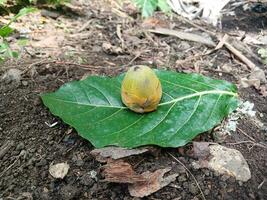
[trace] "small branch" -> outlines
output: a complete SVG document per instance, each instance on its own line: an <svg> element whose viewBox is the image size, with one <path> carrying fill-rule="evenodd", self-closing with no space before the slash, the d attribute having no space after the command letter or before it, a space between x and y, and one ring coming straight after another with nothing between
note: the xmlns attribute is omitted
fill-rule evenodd
<svg viewBox="0 0 267 200"><path fill-rule="evenodd" d="M173 155L171 153L167 152L172 158L184 167L193 178L196 184L199 189L202 196L203 200L206 200L205 196L198 182L195 177L187 167L178 159Z"/></svg>
<svg viewBox="0 0 267 200"><path fill-rule="evenodd" d="M215 48L216 50L220 48L224 45L228 50L238 58L244 63L252 70L257 66L245 56L232 45L227 41L229 41L229 37L226 33Z"/></svg>
<svg viewBox="0 0 267 200"><path fill-rule="evenodd" d="M241 129L237 127L238 130L243 134L253 141L256 142L256 140L250 136L245 132Z"/></svg>

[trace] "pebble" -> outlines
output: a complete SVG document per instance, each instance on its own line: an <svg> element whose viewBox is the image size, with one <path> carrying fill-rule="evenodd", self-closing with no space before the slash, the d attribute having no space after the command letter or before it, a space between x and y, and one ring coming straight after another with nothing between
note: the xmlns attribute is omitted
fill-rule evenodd
<svg viewBox="0 0 267 200"><path fill-rule="evenodd" d="M193 195L194 193L194 195L199 193L199 191L198 187L194 184L190 183L192 184L189 184L189 190Z"/></svg>
<svg viewBox="0 0 267 200"><path fill-rule="evenodd" d="M86 174L82 176L81 179L81 184L86 185L84 186L92 187L95 182L91 177L91 176L92 175Z"/></svg>
<svg viewBox="0 0 267 200"><path fill-rule="evenodd" d="M46 159L42 158L37 164L36 162L36 166L39 167L46 165L47 165L47 163Z"/></svg>
<svg viewBox="0 0 267 200"><path fill-rule="evenodd" d="M207 189L205 189L204 192L205 195L209 195L210 191Z"/></svg>
<svg viewBox="0 0 267 200"><path fill-rule="evenodd" d="M214 170L215 171L214 175L217 176L217 174L230 175L234 176L237 180L245 182L249 180L251 177L251 173L248 165L245 159L241 153L238 150L229 148L219 145L210 145L210 151L212 156L211 160L209 160L208 164L209 168Z"/></svg>
<svg viewBox="0 0 267 200"><path fill-rule="evenodd" d="M183 182L187 180L186 174L183 174L179 176L178 179L179 182Z"/></svg>
<svg viewBox="0 0 267 200"><path fill-rule="evenodd" d="M17 145L16 150L18 151L22 151L20 150L24 149L25 146L23 142L21 142Z"/></svg>
<svg viewBox="0 0 267 200"><path fill-rule="evenodd" d="M22 79L21 78L22 71L18 69L10 69L6 72L5 72L1 79L7 83L14 82L18 82Z"/></svg>
<svg viewBox="0 0 267 200"><path fill-rule="evenodd" d="M27 86L28 84L28 82L27 81L23 81L21 82L23 86Z"/></svg>

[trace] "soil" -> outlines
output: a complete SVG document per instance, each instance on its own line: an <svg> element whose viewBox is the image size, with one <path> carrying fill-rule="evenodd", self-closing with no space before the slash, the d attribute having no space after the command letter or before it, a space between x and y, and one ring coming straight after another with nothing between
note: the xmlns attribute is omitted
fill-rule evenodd
<svg viewBox="0 0 267 200"><path fill-rule="evenodd" d="M105 9L92 6L87 8L87 15L74 19L63 16L51 22L63 22L73 30L91 20L91 25L80 32L72 32L66 36L65 41L50 51L60 50L60 55L53 56L48 48L44 58L37 54L33 56L26 55L20 60L5 62L0 71L0 77L10 68L15 68L23 71L21 81L11 81L1 80L0 91L0 199L104 199L124 200L131 199L139 199L130 196L126 185L113 183L101 182L100 168L101 164L90 155L90 151L95 147L78 135L76 131L51 114L41 101L39 95L44 92L53 91L66 82L80 79L86 75L94 74L112 76L126 70L128 66L136 64L146 64L158 68L168 68L172 70L186 72L197 72L216 78L224 79L238 84L239 77L248 73L248 69L241 63L232 57L228 51L223 48L216 52L207 56L193 59L177 65L178 62L203 51L206 46L196 43L182 41L172 37L164 37L152 34L146 35L140 31L143 22L137 18L132 21L122 21L121 17L111 12L109 8ZM207 199L263 199L267 199L267 150L258 144L266 144L267 126L267 110L266 97L261 96L258 90L251 87L239 90L240 97L254 103L258 119L265 125L260 127L256 122L249 118L239 119L238 130L223 141L222 145L239 150L248 162L251 171L252 177L248 182L242 183L227 175L221 175L208 169L194 169L192 165L193 159L187 151L193 146L189 144L183 148L157 148L158 152L134 156L127 158L137 172L151 171L171 166L173 171L179 174L176 181L144 199L170 199L201 199L201 195L193 179L180 164L167 154L170 152L180 160L193 174ZM70 166L70 170L64 179L56 179L51 176L48 171L50 163L67 162ZM189 24L177 19L169 20L173 24L181 29L191 28ZM215 142L211 133L203 133L195 140ZM118 24L127 33L122 45L121 39L117 37ZM220 69L225 63L232 67L231 74ZM105 51L103 47L103 42L108 42L115 47ZM250 140L241 130L256 140L254 144L243 142ZM159 12L155 15L160 19L167 21L166 17ZM97 177L93 178L89 175L93 171L97 172ZM266 72L266 66L259 65ZM116 47L121 47L120 52L116 51ZM57 122L53 127L47 126ZM5 147L5 152L1 151Z"/></svg>

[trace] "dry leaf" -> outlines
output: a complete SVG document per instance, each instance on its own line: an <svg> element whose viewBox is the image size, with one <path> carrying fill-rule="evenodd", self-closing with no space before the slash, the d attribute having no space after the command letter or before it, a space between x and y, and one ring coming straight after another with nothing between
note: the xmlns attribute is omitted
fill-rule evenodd
<svg viewBox="0 0 267 200"><path fill-rule="evenodd" d="M142 24L141 26L144 28L169 28L169 25L165 21L151 17L146 19L145 19Z"/></svg>
<svg viewBox="0 0 267 200"><path fill-rule="evenodd" d="M152 30L153 29L148 30L149 32L161 34L165 35L169 35L177 37L183 40L187 40L204 44L211 47L215 47L216 45L212 40L211 38L203 36L204 35L194 33L190 33L186 32L173 30L164 28L157 28Z"/></svg>
<svg viewBox="0 0 267 200"><path fill-rule="evenodd" d="M141 154L146 152L150 149L146 148L130 149L129 149L118 147L104 147L106 148L96 149L93 150L89 153L92 155L96 158L97 161L102 162L106 162L110 159L118 159L130 156L135 155Z"/></svg>
<svg viewBox="0 0 267 200"><path fill-rule="evenodd" d="M49 172L51 175L52 176L55 178L59 178L63 179L66 175L67 174L70 167L69 166L67 163L60 163L53 165L52 163L49 168Z"/></svg>
<svg viewBox="0 0 267 200"><path fill-rule="evenodd" d="M150 172L145 172L141 175L147 180L144 182L140 182L129 185L128 188L131 196L138 197L142 197L147 196L155 192L168 185L175 180L178 175L179 174L174 174L164 177L163 177L165 173L169 172L172 169L170 168L166 168L164 169L159 169L152 173Z"/></svg>
<svg viewBox="0 0 267 200"><path fill-rule="evenodd" d="M103 181L121 183L133 183L142 182L146 181L145 177L143 177L143 175L138 174L133 170L131 165L128 163L121 160L117 160L109 163L104 166L103 165L103 169L102 174L103 174L105 178Z"/></svg>

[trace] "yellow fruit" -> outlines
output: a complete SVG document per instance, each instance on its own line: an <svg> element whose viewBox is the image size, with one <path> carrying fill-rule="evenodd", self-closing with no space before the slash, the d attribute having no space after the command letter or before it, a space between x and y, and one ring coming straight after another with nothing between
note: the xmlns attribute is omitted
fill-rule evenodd
<svg viewBox="0 0 267 200"><path fill-rule="evenodd" d="M138 113L150 112L156 110L161 98L162 94L162 90L160 81L153 70L146 66L140 65L138 66L134 66L129 69L126 74L122 83L121 91L121 95L123 103L130 109Z"/></svg>

